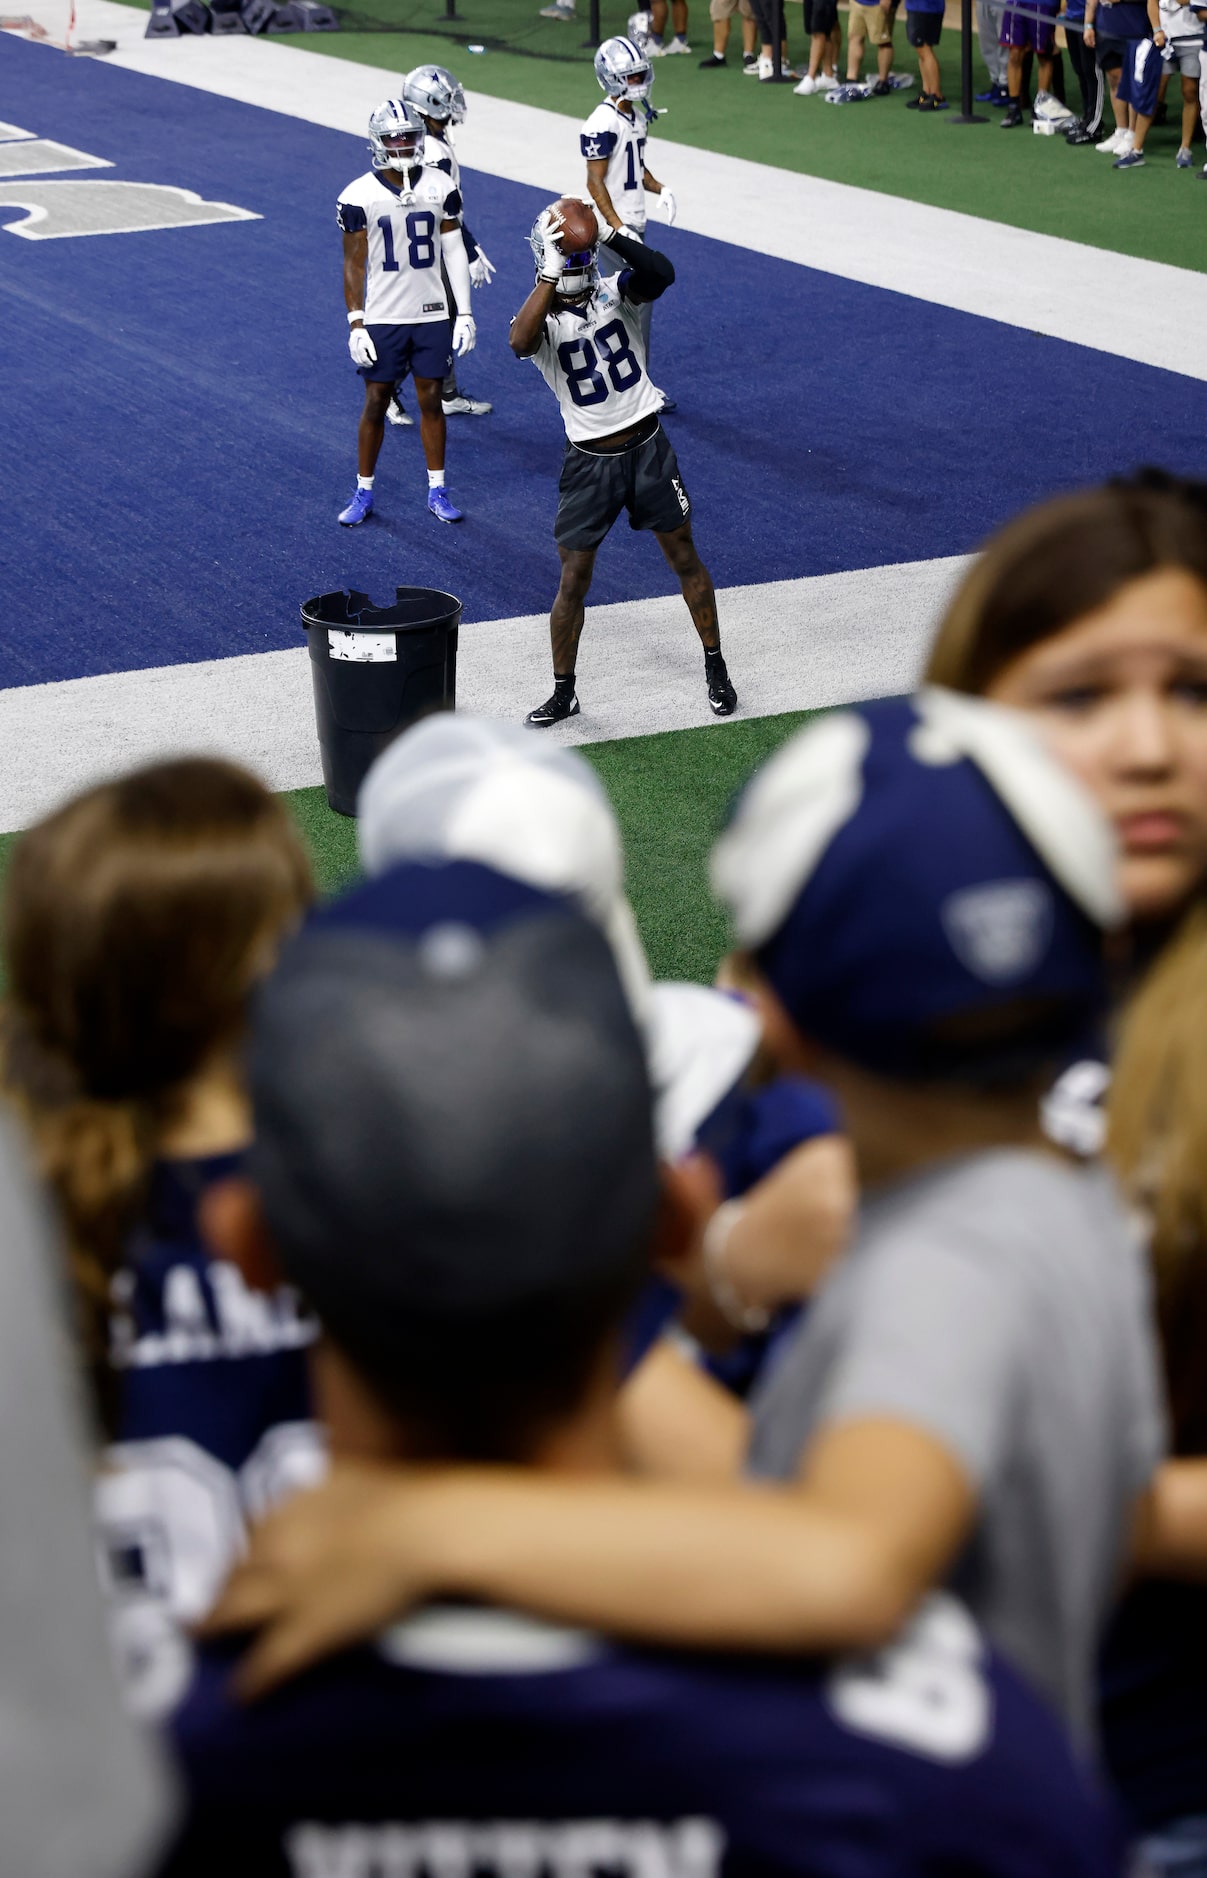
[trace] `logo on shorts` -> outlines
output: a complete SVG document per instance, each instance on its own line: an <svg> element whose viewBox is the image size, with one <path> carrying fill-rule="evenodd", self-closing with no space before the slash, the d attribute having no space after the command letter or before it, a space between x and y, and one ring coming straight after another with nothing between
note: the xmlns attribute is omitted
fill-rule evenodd
<svg viewBox="0 0 1207 1878"><path fill-rule="evenodd" d="M423 304L423 313L440 312L444 311L444 302L432 302Z"/></svg>
<svg viewBox="0 0 1207 1878"><path fill-rule="evenodd" d="M686 492L679 478L672 475L670 480L679 502L682 513L686 516L690 509L690 503Z"/></svg>

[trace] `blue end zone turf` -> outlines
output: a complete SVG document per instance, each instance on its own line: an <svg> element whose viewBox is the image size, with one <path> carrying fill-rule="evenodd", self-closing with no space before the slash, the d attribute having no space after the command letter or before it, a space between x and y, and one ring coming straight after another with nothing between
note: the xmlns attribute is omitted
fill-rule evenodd
<svg viewBox="0 0 1207 1878"><path fill-rule="evenodd" d="M461 369L466 388L495 402L493 417L449 421L448 484L468 519L453 531L430 519L418 431L388 432L378 469L376 518L353 534L335 523L353 488L361 385L347 356L335 195L368 165L364 140L6 37L7 118L114 162L94 178L175 184L258 213L261 221L31 243L0 231L0 430L7 469L0 686L300 645L297 604L326 588L356 584L385 599L395 583L428 584L458 593L470 621L544 610L557 582L551 533L562 436L555 403L532 366L510 357L506 325L532 284L527 232L547 195L470 171L465 178L470 223L499 269L493 287L474 296L480 343ZM1023 503L1122 466L1151 459L1190 470L1207 429L1207 385L655 225L679 280L654 313L653 375L681 404L669 426L695 506L697 540L719 586L962 552ZM655 545L619 525L601 553L593 599L612 602L675 590Z"/></svg>

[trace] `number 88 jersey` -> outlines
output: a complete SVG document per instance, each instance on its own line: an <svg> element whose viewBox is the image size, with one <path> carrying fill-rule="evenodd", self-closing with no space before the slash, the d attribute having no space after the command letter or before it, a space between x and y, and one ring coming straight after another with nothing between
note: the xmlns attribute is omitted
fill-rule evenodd
<svg viewBox="0 0 1207 1878"><path fill-rule="evenodd" d="M557 397L569 441L586 443L627 430L661 408L662 396L647 377L638 308L626 299L627 272L600 281L586 301L577 306L558 305L549 313L533 361Z"/></svg>
<svg viewBox="0 0 1207 1878"><path fill-rule="evenodd" d="M364 324L415 324L452 317L442 278L440 223L460 218L461 198L447 173L427 167L410 171L402 192L387 185L375 171L361 176L342 193L337 202L337 221L345 235L365 231L368 242L364 306Z"/></svg>

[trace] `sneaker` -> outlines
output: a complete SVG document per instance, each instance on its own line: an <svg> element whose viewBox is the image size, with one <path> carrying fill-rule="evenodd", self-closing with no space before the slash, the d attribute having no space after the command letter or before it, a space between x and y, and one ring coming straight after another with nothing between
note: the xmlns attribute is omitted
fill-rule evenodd
<svg viewBox="0 0 1207 1878"><path fill-rule="evenodd" d="M539 10L539 17L552 20L571 21L575 19L575 6L571 4L563 4L556 2Z"/></svg>
<svg viewBox="0 0 1207 1878"><path fill-rule="evenodd" d="M439 520L446 523L457 523L463 519L463 514L455 505L449 497L443 485L429 489L428 498L428 510Z"/></svg>
<svg viewBox="0 0 1207 1878"><path fill-rule="evenodd" d="M664 56L687 55L691 53L691 47L682 36L676 35L664 48Z"/></svg>
<svg viewBox="0 0 1207 1878"><path fill-rule="evenodd" d="M912 110L928 109L930 94L924 91L916 97L907 101L905 108Z"/></svg>
<svg viewBox="0 0 1207 1878"><path fill-rule="evenodd" d="M341 525L350 527L358 525L367 520L373 510L373 490L358 487L349 503L338 515L338 520Z"/></svg>
<svg viewBox="0 0 1207 1878"><path fill-rule="evenodd" d="M975 101L992 104L996 104L998 100L998 86L992 83L988 89L975 94Z"/></svg>
<svg viewBox="0 0 1207 1878"><path fill-rule="evenodd" d="M815 84L817 89L828 92L836 87L840 82L834 74L822 72L816 77Z"/></svg>
<svg viewBox="0 0 1207 1878"><path fill-rule="evenodd" d="M911 89L915 82L912 74L897 74L890 72L886 81L890 91L898 91Z"/></svg>
<svg viewBox="0 0 1207 1878"><path fill-rule="evenodd" d="M1190 169L1193 165L1193 160L1190 148L1183 146L1178 149L1176 160L1176 166L1180 169Z"/></svg>
<svg viewBox="0 0 1207 1878"><path fill-rule="evenodd" d="M645 41L645 49L647 57L661 57L665 55L667 49L661 39L655 39L651 34Z"/></svg>
<svg viewBox="0 0 1207 1878"><path fill-rule="evenodd" d="M1207 181L1207 163L1205 163L1203 169L1200 173L1200 180Z"/></svg>
<svg viewBox="0 0 1207 1878"><path fill-rule="evenodd" d="M1014 128L1019 127L1025 122L1020 102L1012 100L1005 114L1000 121L1000 128Z"/></svg>
<svg viewBox="0 0 1207 1878"><path fill-rule="evenodd" d="M714 660L706 659L706 670L708 703L713 714L719 717L727 717L733 713L738 702L736 691L729 677L724 658L720 656Z"/></svg>
<svg viewBox="0 0 1207 1878"><path fill-rule="evenodd" d="M822 88L818 79L806 74L794 88L794 95L805 96L810 96Z"/></svg>
<svg viewBox="0 0 1207 1878"><path fill-rule="evenodd" d="M919 100L919 110L930 112L942 112L951 107L943 94L927 94L924 99Z"/></svg>
<svg viewBox="0 0 1207 1878"><path fill-rule="evenodd" d="M744 73L748 73L757 69L758 55L752 52L744 52L742 56L742 68Z"/></svg>
<svg viewBox="0 0 1207 1878"><path fill-rule="evenodd" d="M772 58L759 54L755 67L747 68L748 72L753 71L760 81L771 80L774 74L774 64Z"/></svg>
<svg viewBox="0 0 1207 1878"><path fill-rule="evenodd" d="M490 414L493 408L490 402L473 398L459 392L451 398L442 399L442 411L446 417L457 414L478 416Z"/></svg>
<svg viewBox="0 0 1207 1878"><path fill-rule="evenodd" d="M871 98L879 98L891 95L892 87L887 80L877 79L867 87L867 96Z"/></svg>
<svg viewBox="0 0 1207 1878"><path fill-rule="evenodd" d="M1117 169L1132 169L1145 166L1145 158L1142 151L1131 147L1118 156L1114 163L1113 167Z"/></svg>
<svg viewBox="0 0 1207 1878"><path fill-rule="evenodd" d="M391 399L386 415L388 424L397 427L414 427L414 420L396 397Z"/></svg>
<svg viewBox="0 0 1207 1878"><path fill-rule="evenodd" d="M1101 140L1096 146L1098 153L1115 154L1121 149L1120 139L1128 134L1117 130Z"/></svg>
<svg viewBox="0 0 1207 1878"><path fill-rule="evenodd" d="M721 69L727 65L724 55L719 55L714 52L699 61L698 68L702 70Z"/></svg>
<svg viewBox="0 0 1207 1878"><path fill-rule="evenodd" d="M580 713L579 701L573 688L565 689L556 685L552 696L526 716L525 723L532 727L546 727Z"/></svg>
<svg viewBox="0 0 1207 1878"><path fill-rule="evenodd" d="M1072 126L1065 136L1066 143L1072 147L1080 147L1094 144L1095 139L1093 134L1084 123L1078 122Z"/></svg>

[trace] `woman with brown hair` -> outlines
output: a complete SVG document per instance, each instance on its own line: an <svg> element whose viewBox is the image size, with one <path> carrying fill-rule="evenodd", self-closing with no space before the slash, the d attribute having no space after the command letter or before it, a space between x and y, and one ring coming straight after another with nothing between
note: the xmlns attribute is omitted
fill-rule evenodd
<svg viewBox="0 0 1207 1878"><path fill-rule="evenodd" d="M290 1469L312 1474L314 1450L301 1352L311 1328L290 1294L258 1298L205 1253L197 1217L209 1193L237 1167L251 1135L239 1055L248 997L312 897L309 864L287 811L254 777L223 761L191 759L154 765L78 796L24 835L16 847L4 889L3 948L8 987L0 1033L0 1084L29 1127L36 1163L60 1207L67 1239L79 1331L101 1425L112 1442L100 1495L113 1588L138 1603L146 1592L181 1618L203 1611L241 1540L245 1510L264 1506Z"/></svg>

